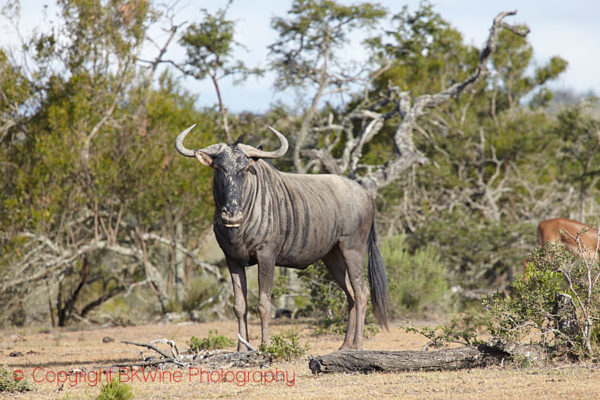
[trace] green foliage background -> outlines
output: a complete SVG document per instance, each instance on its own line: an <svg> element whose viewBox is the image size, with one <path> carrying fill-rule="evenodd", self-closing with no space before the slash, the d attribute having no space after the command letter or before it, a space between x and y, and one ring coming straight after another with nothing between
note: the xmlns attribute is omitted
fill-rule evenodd
<svg viewBox="0 0 600 400"><path fill-rule="evenodd" d="M288 15L274 17L272 25L281 38L270 47L270 69L277 74L276 90L292 90L303 99L296 110L276 105L263 114L228 115L213 108L199 108L180 80L181 70L199 80L211 76L216 86L221 77L261 72L233 59L234 23L226 18L226 7L214 15L204 12L205 19L175 37L188 53L185 68L157 68L139 58L149 28L165 17L155 2L60 0L62 24L51 32L38 32L21 51L28 64L0 48L0 274L7 283L25 275L25 284L1 286L0 297L6 306L2 320L48 322L47 295L51 310L64 309L83 317L87 305L123 295L131 284L164 279L164 288L154 283L105 307L132 310L156 295L161 306L143 308L151 315L181 308L168 305L184 301L187 312L214 294L225 279L210 277L187 258L185 262L186 293L179 293L176 284L177 245L192 250L199 259L204 238L210 230L212 212L211 171L175 154L173 136L192 123L198 124L186 145L198 148L224 140L222 118L227 118L234 134L248 133L246 143L261 144L265 124L282 126L294 146L294 134L327 119L345 116L362 97L378 98L392 85L415 96L438 92L467 77L477 65L478 51L427 2L415 9L387 10L370 1L349 7L330 0L315 1L293 0ZM447 309L456 302L447 288L489 289L504 285L522 270L522 261L535 243L535 227L540 220L561 215L597 225L600 197L598 161L599 106L591 99L572 99L571 104L558 103L547 84L564 72L568 62L557 55L541 65L534 64L528 39L502 31L487 75L470 91L419 118L414 135L415 144L429 162L412 167L396 182L379 191L376 198L382 251L390 280L390 308L395 318ZM351 35L359 31L368 33L364 51L369 54L371 73L388 61L391 67L374 78L368 90L341 104L318 103L318 107L301 109L318 91L342 84L331 76L320 87L313 67L321 62L324 52L335 57ZM301 274L302 294L312 300L305 311L317 317L328 310L335 316L345 315L344 294L328 279L325 268L312 268ZM361 164L383 164L394 156L392 139L401 117L385 119L382 131L364 147ZM48 267L27 265L27 259L47 243L53 243L57 251L71 251L63 264ZM327 131L306 129L316 147L330 140ZM73 295L81 278L88 281L71 306L57 292ZM276 163L282 170L294 171L290 154ZM78 256L72 254L99 241L105 246ZM388 17L395 29L386 32L376 29ZM144 238L159 236L176 245L154 242ZM346 138L335 147L333 156L340 157ZM211 282L197 291L189 285L198 281ZM222 261L215 261L223 276L228 277ZM156 273L148 269L149 264L158 265ZM8 16L15 11L8 7L3 12Z"/></svg>

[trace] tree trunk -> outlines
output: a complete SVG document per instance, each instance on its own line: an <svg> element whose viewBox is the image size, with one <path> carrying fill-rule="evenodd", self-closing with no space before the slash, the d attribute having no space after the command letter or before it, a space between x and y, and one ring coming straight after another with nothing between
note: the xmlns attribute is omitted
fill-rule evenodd
<svg viewBox="0 0 600 400"><path fill-rule="evenodd" d="M183 224L179 221L176 226L176 243L174 251L175 252L174 263L174 280L175 298L178 303L182 302L185 296L184 275L185 277L185 256L181 250L176 246L183 241Z"/></svg>
<svg viewBox="0 0 600 400"><path fill-rule="evenodd" d="M63 290L62 280L59 284L57 299L57 312L58 326L62 327L66 326L71 317L75 304L80 293L86 282L89 272L89 264L86 256L84 257L82 266L80 282L77 286L64 302L62 301L63 295Z"/></svg>

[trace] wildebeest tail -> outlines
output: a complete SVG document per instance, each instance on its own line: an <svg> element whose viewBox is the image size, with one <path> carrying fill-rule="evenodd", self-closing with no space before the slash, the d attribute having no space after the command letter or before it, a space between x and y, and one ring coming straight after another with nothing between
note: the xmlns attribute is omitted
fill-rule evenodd
<svg viewBox="0 0 600 400"><path fill-rule="evenodd" d="M375 219L373 215L373 221L368 240L368 277L370 286L371 298L373 305L374 314L379 324L388 330L387 314L388 316L388 306L387 287L388 283L387 276L383 260L377 245L377 237Z"/></svg>

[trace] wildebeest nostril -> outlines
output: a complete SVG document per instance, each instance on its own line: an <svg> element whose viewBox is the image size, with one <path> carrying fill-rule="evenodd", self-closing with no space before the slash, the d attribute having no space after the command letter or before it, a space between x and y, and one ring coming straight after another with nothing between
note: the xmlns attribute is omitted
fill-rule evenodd
<svg viewBox="0 0 600 400"><path fill-rule="evenodd" d="M225 208L223 208L221 214L221 218L222 220L226 225L231 224L233 225L237 225L241 222L243 218L243 214L241 210L234 212L229 211L229 209Z"/></svg>

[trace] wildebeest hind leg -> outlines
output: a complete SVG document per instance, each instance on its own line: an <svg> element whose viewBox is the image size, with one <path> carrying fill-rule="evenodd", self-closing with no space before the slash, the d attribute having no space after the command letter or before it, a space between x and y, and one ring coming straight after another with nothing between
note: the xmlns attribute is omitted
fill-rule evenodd
<svg viewBox="0 0 600 400"><path fill-rule="evenodd" d="M355 305L356 323L353 340L351 346L352 349L363 349L363 339L364 323L366 311L367 300L369 292L364 279L364 265L363 256L365 252L360 250L355 247L345 248L342 241L340 248L347 267L347 272L352 290L354 291Z"/></svg>
<svg viewBox="0 0 600 400"><path fill-rule="evenodd" d="M356 324L356 311L354 297L354 293L347 272L347 265L338 247L336 246L322 259L335 281L342 289L346 295L348 304L348 324L344 341L339 350L351 348L354 339Z"/></svg>

